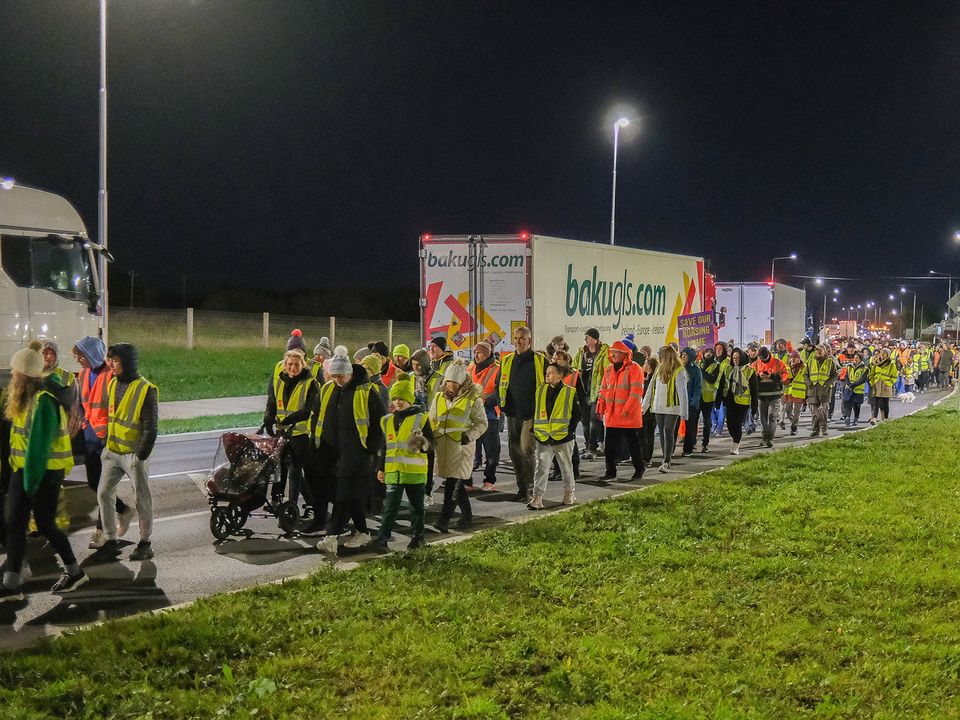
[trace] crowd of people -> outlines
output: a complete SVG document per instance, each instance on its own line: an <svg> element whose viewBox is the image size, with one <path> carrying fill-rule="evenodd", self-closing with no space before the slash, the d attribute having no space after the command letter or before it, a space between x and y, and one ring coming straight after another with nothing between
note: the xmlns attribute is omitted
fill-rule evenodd
<svg viewBox="0 0 960 720"><path fill-rule="evenodd" d="M442 335L412 353L407 345L373 342L353 353L322 338L309 354L299 329L290 334L283 358L270 370L263 424L266 433L288 437L283 493L297 504L302 494L310 513L299 532L322 537L317 548L334 556L340 546L388 551L403 496L411 506L411 550L424 545L425 507L431 503L435 480L442 483L442 503L435 530L446 534L456 513L459 529L472 525L471 492L496 492L503 429L517 487L515 498L533 511L543 509L549 480L562 482L561 504L574 505L581 462L604 458L601 485L617 481L619 465L633 466L625 480L638 480L654 465L655 445L659 438L659 473L669 473L674 456L709 452L711 439L727 431L732 441L729 453L739 455L743 435L761 429L761 445L771 448L778 429L797 435L801 412L810 411L812 436L826 435L838 405L843 426L857 426L866 401L870 424L889 418L890 399L950 386L960 363L956 345L850 340L815 345L805 337L796 349L784 339L767 346L718 341L713 347L637 346L630 334L606 345L596 329L589 329L574 354L561 335L535 350L530 328L517 327L512 336L514 351L499 353L485 340L473 346L471 361L454 357ZM88 547L108 559L121 556L119 541L138 517L140 538L129 559L139 561L153 558L149 460L157 436L158 388L139 374L136 348L123 342L106 348L98 338L85 337L71 351L81 370L78 377L60 367L57 343L38 340L12 357L12 379L3 399L4 415L0 432L4 491L0 543L5 548L0 601L20 599L25 542L30 517L60 556L65 570L52 591L69 593L88 581L57 521L62 484L76 457L83 458L89 488L96 494L99 518ZM134 505L126 505L116 493L123 475L132 480ZM366 524L371 514L382 516L375 537ZM482 485L474 486L473 473L482 472Z"/></svg>

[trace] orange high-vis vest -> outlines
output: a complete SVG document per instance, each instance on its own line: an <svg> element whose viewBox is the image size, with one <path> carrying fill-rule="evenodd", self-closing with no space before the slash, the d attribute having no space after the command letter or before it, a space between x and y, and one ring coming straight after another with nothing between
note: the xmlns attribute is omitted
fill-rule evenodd
<svg viewBox="0 0 960 720"><path fill-rule="evenodd" d="M481 385L484 400L490 397L498 396L497 373L499 366L496 362L493 362L478 375L475 363L471 363L469 368L472 381L476 384ZM496 417L500 417L501 413L501 409L499 403L495 408Z"/></svg>
<svg viewBox="0 0 960 720"><path fill-rule="evenodd" d="M98 374L91 389L89 382L90 370L85 368L81 370L79 377L81 403L84 411L84 427L91 427L99 438L106 438L108 423L108 406L107 387L112 374L108 368L104 367L102 371Z"/></svg>
<svg viewBox="0 0 960 720"><path fill-rule="evenodd" d="M563 378L563 383L575 389L577 388L577 384L579 380L579 371L574 369Z"/></svg>
<svg viewBox="0 0 960 720"><path fill-rule="evenodd" d="M397 370L396 365L392 362L388 361L389 371L387 372L381 372L381 380L385 387L389 388L392 384L397 374Z"/></svg>

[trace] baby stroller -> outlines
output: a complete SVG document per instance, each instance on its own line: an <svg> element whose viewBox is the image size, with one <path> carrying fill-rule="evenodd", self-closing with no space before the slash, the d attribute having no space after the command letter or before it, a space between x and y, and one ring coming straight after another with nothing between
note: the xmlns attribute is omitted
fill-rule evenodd
<svg viewBox="0 0 960 720"><path fill-rule="evenodd" d="M221 436L212 472L202 489L207 495L211 508L210 529L215 538L222 540L240 531L253 511L262 508L270 515L276 517L282 532L289 533L297 528L300 518L298 508L294 502L284 499L282 477L283 462L288 439L284 436L271 437L259 434L228 432Z"/></svg>

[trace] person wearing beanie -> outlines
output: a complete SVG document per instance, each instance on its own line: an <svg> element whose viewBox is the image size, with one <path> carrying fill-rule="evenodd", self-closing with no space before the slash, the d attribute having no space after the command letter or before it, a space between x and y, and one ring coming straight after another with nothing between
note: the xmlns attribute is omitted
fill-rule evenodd
<svg viewBox="0 0 960 720"><path fill-rule="evenodd" d="M777 426L777 412L782 400L785 385L791 378L787 367L765 347L761 347L758 351L758 358L751 364L757 375L758 410L762 429L762 444L768 448L772 448Z"/></svg>
<svg viewBox="0 0 960 720"><path fill-rule="evenodd" d="M374 343L373 352L380 360L380 368L379 372L381 381L385 388L389 388L393 383L397 376L397 369L391 360L390 351L384 342L380 341Z"/></svg>
<svg viewBox="0 0 960 720"><path fill-rule="evenodd" d="M152 498L149 486L149 459L157 439L158 387L138 374L138 354L134 345L119 342L107 350L107 362L113 374L108 386L108 424L106 444L103 454L103 475L98 491L98 503L103 522L104 544L98 551L114 559L119 553L118 535L122 536L129 526L129 517L121 526L116 511L116 498L118 486L124 474L132 480L139 526L140 539L129 559L136 561L149 560L154 556L151 541L153 518Z"/></svg>
<svg viewBox="0 0 960 720"><path fill-rule="evenodd" d="M806 385L804 377L804 366L803 361L798 351L792 351L789 356L787 367L789 377L783 400L785 418L790 421L790 435L797 435L800 412L806 398Z"/></svg>
<svg viewBox="0 0 960 720"><path fill-rule="evenodd" d="M392 355L393 357L393 365L397 368L399 372L408 373L412 372L412 368L410 363L411 353L409 347L405 344L398 344L393 349Z"/></svg>
<svg viewBox="0 0 960 720"><path fill-rule="evenodd" d="M306 356L306 345L303 339L301 329L294 329L291 333L286 344L286 351L298 349Z"/></svg>
<svg viewBox="0 0 960 720"><path fill-rule="evenodd" d="M827 435L827 415L831 397L838 375L836 364L826 345L820 344L815 347L814 352L805 365L804 371L807 388L807 403L810 407L813 420L811 436Z"/></svg>
<svg viewBox="0 0 960 720"><path fill-rule="evenodd" d="M353 358L353 362L358 364L366 357L372 354L372 349L368 347L363 347L354 352Z"/></svg>
<svg viewBox="0 0 960 720"><path fill-rule="evenodd" d="M266 405L262 423L269 436L288 434L288 461L281 466L281 482L273 488L273 503L275 507L281 503L286 490L286 498L298 507L304 479L306 482L306 494L313 510L313 520L301 531L309 535L326 528L327 498L321 483L310 438L310 422L318 408L319 386L301 351L293 348L285 353L282 372L268 383Z"/></svg>
<svg viewBox="0 0 960 720"><path fill-rule="evenodd" d="M476 443L475 452L474 470L479 470L482 466L484 473L484 479L482 490L488 492L495 490L496 474L501 451L500 434L500 424L501 410L499 406L498 384L500 367L493 354L491 345L485 341L479 341L474 348L474 360L468 367L468 376L473 383L481 388L485 414L488 422L487 430Z"/></svg>
<svg viewBox="0 0 960 720"><path fill-rule="evenodd" d="M447 341L445 337L441 336L435 336L428 345L427 349L432 365L432 369L443 375L449 364L453 362L453 353L447 349Z"/></svg>
<svg viewBox="0 0 960 720"><path fill-rule="evenodd" d="M377 480L387 488L381 524L375 548L379 552L390 551L388 546L404 493L411 507L411 538L407 549L412 550L425 545L424 532L425 492L429 462L428 454L434 439L429 417L422 406L414 405L414 393L413 382L407 378L400 378L390 388L390 401L394 411L381 420L387 450L380 458Z"/></svg>
<svg viewBox="0 0 960 720"><path fill-rule="evenodd" d="M428 408L432 403L433 397L439 390L443 381L443 374L433 370L428 351L424 349L420 349L412 353L410 360L416 399L416 403Z"/></svg>
<svg viewBox="0 0 960 720"><path fill-rule="evenodd" d="M376 459L384 444L381 420L386 413L378 392L373 389L363 365L351 364L347 349L338 345L330 362L330 379L320 390L319 408L314 426L313 435L321 474L332 491L333 505L327 524L327 536L317 546L320 551L333 556L337 554L340 533L345 532L348 523L352 518L354 531L344 542L346 548L362 548L371 541L366 521L366 511L375 479Z"/></svg>
<svg viewBox="0 0 960 720"><path fill-rule="evenodd" d="M609 347L600 341L600 332L595 328L590 328L585 333L584 344L577 352L573 360L572 367L579 372L585 390L588 406L583 409L582 420L584 429L585 447L581 457L585 460L593 460L603 440L604 432L602 420L596 412L596 408L601 382L609 360L608 355Z"/></svg>
<svg viewBox="0 0 960 720"><path fill-rule="evenodd" d="M87 484L96 498L102 474L102 454L106 444L109 405L107 391L112 374L105 361L106 349L100 337L86 336L78 341L73 349L73 356L81 368L77 382L79 388L83 452ZM115 509L119 522L125 533L134 512L118 495L115 501ZM106 539L103 533L102 519L98 510L96 526L88 545L88 549L97 549L103 546Z"/></svg>
<svg viewBox="0 0 960 720"><path fill-rule="evenodd" d="M43 378L44 360L38 341L33 341L30 346L15 353L11 359L11 381L6 393L4 415L11 424L9 463L12 475L4 510L7 524L6 560L0 586L0 601L22 602L21 574L26 545L26 529L32 512L40 533L45 536L62 560L65 571L51 590L57 593L73 592L89 579L80 567L67 538L57 526L55 519L63 479L73 465L73 455L67 428L66 412L51 393L44 389Z"/></svg>
<svg viewBox="0 0 960 720"><path fill-rule="evenodd" d="M331 346L329 338L325 337L321 337L320 342L314 347L314 356L321 356L325 360L331 358L333 354L333 350Z"/></svg>
<svg viewBox="0 0 960 720"><path fill-rule="evenodd" d="M382 380L381 370L382 366L380 356L376 352L372 352L361 360L360 364L367 372L369 381L377 391L385 409L390 407L389 391Z"/></svg>
<svg viewBox="0 0 960 720"><path fill-rule="evenodd" d="M442 391L435 395L429 412L430 420L436 440L436 474L444 479L444 499L440 518L436 525L437 531L447 533L455 505L459 507L461 515L457 525L462 529L468 527L472 521L472 510L465 486L466 479L471 478L474 452L473 443L486 432L488 423L482 400L482 389L468 381L466 369L461 360L450 363L444 374Z"/></svg>
<svg viewBox="0 0 960 720"><path fill-rule="evenodd" d="M536 448L533 433L533 419L536 390L544 384L546 358L532 349L533 342L532 333L528 326L520 326L515 329L513 335L514 352L507 353L502 356L499 386L499 403L507 418L508 450L514 470L518 489L515 499L528 504L532 497L533 476L536 458Z"/></svg>

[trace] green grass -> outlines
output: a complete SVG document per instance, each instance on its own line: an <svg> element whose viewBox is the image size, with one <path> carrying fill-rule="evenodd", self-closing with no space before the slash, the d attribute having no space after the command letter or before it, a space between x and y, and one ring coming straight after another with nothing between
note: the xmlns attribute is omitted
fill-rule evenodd
<svg viewBox="0 0 960 720"><path fill-rule="evenodd" d="M251 412L234 414L206 416L184 419L168 419L159 421L159 433L164 435L171 434L233 428L244 428L257 427L262 422L263 412Z"/></svg>
<svg viewBox="0 0 960 720"><path fill-rule="evenodd" d="M183 400L260 395L266 394L267 386L275 364L282 356L282 351L255 347L239 349L186 349L145 345L140 347L140 369L142 374L158 385L161 401Z"/></svg>
<svg viewBox="0 0 960 720"><path fill-rule="evenodd" d="M304 580L205 599L184 610L112 623L0 659L0 712L6 717L129 717L574 718L578 719L673 718L948 718L960 716L960 517L954 448L960 443L960 414L939 407L865 433L735 463L726 469L480 535L466 542L366 564L348 573L327 568Z"/></svg>

